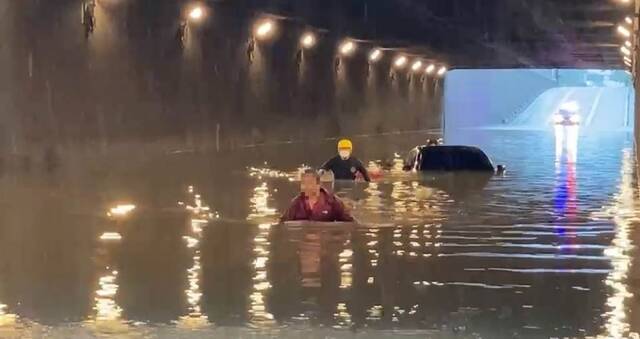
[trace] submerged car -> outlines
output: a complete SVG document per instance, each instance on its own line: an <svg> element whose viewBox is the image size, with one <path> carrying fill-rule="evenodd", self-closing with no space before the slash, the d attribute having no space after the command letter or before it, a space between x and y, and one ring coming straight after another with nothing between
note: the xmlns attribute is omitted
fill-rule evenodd
<svg viewBox="0 0 640 339"><path fill-rule="evenodd" d="M580 117L577 112L572 112L565 110L560 110L559 112L555 114L553 118L556 125L571 126L579 125L580 123Z"/></svg>
<svg viewBox="0 0 640 339"><path fill-rule="evenodd" d="M560 107L558 112L553 115L553 121L555 125L568 126L574 126L579 125L581 120L580 116L578 112L579 108L576 102L569 102L564 104Z"/></svg>
<svg viewBox="0 0 640 339"><path fill-rule="evenodd" d="M404 170L429 171L444 171L448 172L457 171L494 172L496 169L490 159L481 149L471 146L448 146L441 145L437 146L420 146L413 149L405 160ZM502 171L504 167L500 166L499 170Z"/></svg>

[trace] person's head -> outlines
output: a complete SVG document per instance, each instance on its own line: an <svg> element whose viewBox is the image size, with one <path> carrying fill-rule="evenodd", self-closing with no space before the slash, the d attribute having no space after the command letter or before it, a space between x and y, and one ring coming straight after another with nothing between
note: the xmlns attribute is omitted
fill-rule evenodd
<svg viewBox="0 0 640 339"><path fill-rule="evenodd" d="M319 194L320 190L320 176L317 171L311 169L307 169L302 173L301 178L301 191L307 196L315 196Z"/></svg>
<svg viewBox="0 0 640 339"><path fill-rule="evenodd" d="M427 139L427 146L435 146L439 145L439 143L437 139Z"/></svg>
<svg viewBox="0 0 640 339"><path fill-rule="evenodd" d="M349 159L352 153L353 147L352 142L347 139L343 139L338 142L338 152L341 158L345 160Z"/></svg>

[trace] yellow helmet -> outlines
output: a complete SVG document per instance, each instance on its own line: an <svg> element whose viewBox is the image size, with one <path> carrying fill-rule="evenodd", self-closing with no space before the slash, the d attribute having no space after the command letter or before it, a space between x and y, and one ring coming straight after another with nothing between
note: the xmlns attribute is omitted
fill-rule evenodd
<svg viewBox="0 0 640 339"><path fill-rule="evenodd" d="M352 142L350 140L346 139L343 139L338 142L338 149L347 149L352 150L353 148Z"/></svg>

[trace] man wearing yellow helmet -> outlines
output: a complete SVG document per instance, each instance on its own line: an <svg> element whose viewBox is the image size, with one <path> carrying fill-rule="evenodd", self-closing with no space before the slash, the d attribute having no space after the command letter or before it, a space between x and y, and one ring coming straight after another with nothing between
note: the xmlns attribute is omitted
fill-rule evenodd
<svg viewBox="0 0 640 339"><path fill-rule="evenodd" d="M343 139L338 142L338 155L328 160L320 169L333 172L335 180L355 180L358 173L361 174L365 181L369 182L370 178L366 169L360 161L354 157L351 156L353 148L352 142L347 139Z"/></svg>

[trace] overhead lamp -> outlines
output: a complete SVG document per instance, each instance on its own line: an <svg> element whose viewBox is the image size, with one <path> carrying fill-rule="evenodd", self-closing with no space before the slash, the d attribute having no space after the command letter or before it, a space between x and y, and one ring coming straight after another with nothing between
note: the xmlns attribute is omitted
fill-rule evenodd
<svg viewBox="0 0 640 339"><path fill-rule="evenodd" d="M621 46L620 51L624 54L628 56L632 55L631 54L631 51L625 46Z"/></svg>
<svg viewBox="0 0 640 339"><path fill-rule="evenodd" d="M202 7L200 6L196 6L191 9L188 14L190 20L198 21L202 19L204 15L204 11Z"/></svg>
<svg viewBox="0 0 640 339"><path fill-rule="evenodd" d="M310 32L306 33L301 37L301 44L303 47L308 49L313 47L314 46L316 42L316 38L314 34Z"/></svg>
<svg viewBox="0 0 640 339"><path fill-rule="evenodd" d="M273 33L275 28L275 24L273 20L267 19L258 24L255 30L255 34L257 38L261 39L265 39L270 37Z"/></svg>
<svg viewBox="0 0 640 339"><path fill-rule="evenodd" d="M355 52L356 46L354 42L350 41L346 41L341 44L339 49L341 54L347 56L352 54Z"/></svg>
<svg viewBox="0 0 640 339"><path fill-rule="evenodd" d="M633 20L629 17L625 17L625 22L630 25L632 25L633 24Z"/></svg>
<svg viewBox="0 0 640 339"><path fill-rule="evenodd" d="M407 58L404 56L400 56L396 58L394 62L395 67L400 68L404 67L405 66L407 62Z"/></svg>
<svg viewBox="0 0 640 339"><path fill-rule="evenodd" d="M412 65L412 67L411 67L413 71L417 71L422 67L422 63L419 59L418 61L415 61Z"/></svg>
<svg viewBox="0 0 640 339"><path fill-rule="evenodd" d="M625 46L627 46L629 48L633 47L632 46L631 42L627 40L624 42Z"/></svg>
<svg viewBox="0 0 640 339"><path fill-rule="evenodd" d="M434 64L430 64L429 66L425 68L425 73L429 74L433 73L434 69L435 71L436 66Z"/></svg>
<svg viewBox="0 0 640 339"><path fill-rule="evenodd" d="M618 33L625 37L629 37L631 36L631 32L625 27L621 25L620 24L617 28Z"/></svg>
<svg viewBox="0 0 640 339"><path fill-rule="evenodd" d="M444 75L447 71L447 70L446 66L443 66L438 70L437 75L440 76Z"/></svg>
<svg viewBox="0 0 640 339"><path fill-rule="evenodd" d="M382 54L381 50L377 48L370 52L369 57L370 62L376 62L381 58Z"/></svg>

